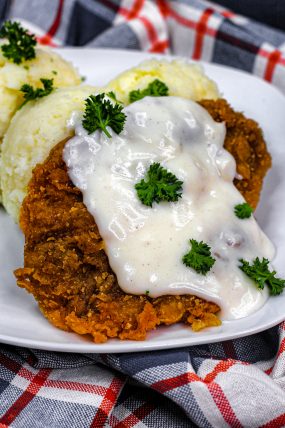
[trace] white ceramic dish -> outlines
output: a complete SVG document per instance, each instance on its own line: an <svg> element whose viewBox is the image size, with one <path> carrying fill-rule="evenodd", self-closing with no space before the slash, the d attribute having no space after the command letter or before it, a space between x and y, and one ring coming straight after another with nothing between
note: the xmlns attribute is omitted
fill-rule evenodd
<svg viewBox="0 0 285 428"><path fill-rule="evenodd" d="M0 342L16 345L48 350L85 353L132 352L172 348L221 341L249 335L266 329L279 323L285 318L285 294L269 299L262 309L250 316L240 320L224 322L221 327L209 329L194 334L189 327L178 325L160 328L149 334L147 340L142 342L111 340L104 344L96 345L89 339L71 333L67 333L53 327L41 314L32 296L16 286L13 270L22 265L23 238L18 228L1 209L0 219ZM278 249L274 264L280 277L285 277L285 266L283 260L285 252L285 230L283 226L285 215L285 148L284 144L285 126L284 114L285 110L285 97L272 86L248 74L217 65L204 64L206 73L217 82L222 93L235 109L244 111L246 115L258 121L262 127L268 146L273 158L273 167L266 178L259 207L256 212L257 220L263 229L273 241ZM82 74L87 77L87 83L102 85L122 71L137 64L152 55L146 53L114 50L64 49L61 54L76 64Z"/></svg>

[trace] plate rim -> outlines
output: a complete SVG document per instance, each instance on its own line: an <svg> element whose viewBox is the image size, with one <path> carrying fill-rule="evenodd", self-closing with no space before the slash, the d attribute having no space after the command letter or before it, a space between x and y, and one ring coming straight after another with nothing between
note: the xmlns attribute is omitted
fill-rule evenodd
<svg viewBox="0 0 285 428"><path fill-rule="evenodd" d="M167 59L169 58L173 60L181 59L185 60L191 64L203 65L201 67L211 68L217 70L221 68L239 75L243 75L251 79L260 81L258 82L271 90L283 98L285 97L285 94L282 93L280 89L273 84L268 82L261 77L257 75L251 73L245 70L232 67L224 64L220 64L215 62L209 62L201 60L197 60L181 55L177 55L156 53L152 53L139 50L135 49L128 49L100 48L83 48L76 46L72 47L66 46L59 46L52 49L54 51L64 55L66 53L68 54L74 52L95 52L101 54L106 54L107 51L110 54L118 54L136 56L136 55L148 58L159 59ZM85 81L81 83L85 86ZM72 64L77 68L76 64Z"/></svg>
<svg viewBox="0 0 285 428"><path fill-rule="evenodd" d="M89 343L85 342L79 343L62 344L58 343L51 344L50 342L38 340L34 342L29 339L17 339L10 336L0 335L0 343L9 345L53 352L59 352L87 354L87 353L102 354L136 353L172 349L177 349L185 347L189 347L222 342L242 338L256 334L269 329L279 324L285 320L285 315L278 319L253 329L253 327L243 331L242 333L238 332L231 334L231 336L218 338L219 333L215 333L212 337L206 336L199 336L199 342L182 343L183 339L171 339L171 344L164 342L156 344L147 341L147 337L144 341L135 341L115 339L109 339L107 342L100 344L93 342L91 338ZM114 350L114 346L113 342L109 343L111 340L115 340L120 346L118 349ZM234 320L232 321L223 321L223 324L238 322L238 320ZM192 334L200 334L201 332L194 333L189 325L188 327ZM63 332L72 335L76 335L76 333L70 332ZM164 328L171 328L171 326L161 326ZM218 327L212 327L211 329L220 328ZM179 326L178 322L175 326ZM141 345L141 349L137 347Z"/></svg>

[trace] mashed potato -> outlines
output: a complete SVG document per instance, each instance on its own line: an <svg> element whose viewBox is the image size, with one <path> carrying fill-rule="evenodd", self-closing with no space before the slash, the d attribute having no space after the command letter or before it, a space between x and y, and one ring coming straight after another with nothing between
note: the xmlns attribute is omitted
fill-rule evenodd
<svg viewBox="0 0 285 428"><path fill-rule="evenodd" d="M124 72L107 84L107 90L113 90L116 94L117 98L125 104L129 104L129 91L140 89L145 89L149 83L156 79L163 81L169 87L169 95L179 96L196 101L204 99L217 99L220 95L216 84L204 74L202 67L181 59L172 61L151 59L143 62L136 67L130 69Z"/></svg>
<svg viewBox="0 0 285 428"><path fill-rule="evenodd" d="M1 186L3 190L3 203L8 212L17 222L21 205L26 193L28 183L32 175L32 170L37 163L44 161L52 147L65 138L71 135L71 131L66 126L66 122L70 117L72 112L83 108L84 100L96 89L91 87L76 87L68 89L59 89L50 95L36 102L30 102L17 112L11 122L3 142L3 161L1 179ZM119 100L127 104L129 103L128 96L130 91L137 89L143 89L155 79L160 79L168 86L170 95L179 96L195 100L208 99L215 99L219 97L219 93L216 84L205 75L201 67L182 60L175 60L170 62L165 60L149 60L123 73L113 80L105 88L100 88L100 92L114 90ZM37 74L32 83L36 83L36 79L43 76L42 72ZM41 61L42 53L36 61ZM50 73L53 68L49 65ZM59 85L55 79L57 87Z"/></svg>
<svg viewBox="0 0 285 428"><path fill-rule="evenodd" d="M5 58L0 49L0 97L1 101L0 108L0 143L9 125L11 118L23 100L23 95L20 89L25 82L35 87L42 87L41 78L54 79L54 87L60 87L73 86L79 84L81 80L79 75L72 65L66 61L57 54L48 48L36 46L36 55L35 60L25 61L19 65L13 63Z"/></svg>
<svg viewBox="0 0 285 428"><path fill-rule="evenodd" d="M71 63L67 62L57 54L46 47L39 46L35 48L36 56L33 60L25 61L19 65L15 64L4 57L0 48L0 107L0 144L13 116L23 101L23 95L20 89L25 82L35 87L42 87L41 78L53 79L54 87L64 87L78 85L81 81L80 76ZM0 187L0 203L2 199Z"/></svg>
<svg viewBox="0 0 285 428"><path fill-rule="evenodd" d="M32 175L32 170L37 163L44 161L52 147L65 138L72 135L72 130L67 128L67 121L70 117L73 111L83 109L84 101L88 96L96 90L90 86L79 86L75 87L58 89L48 96L36 101L28 103L14 115L10 125L2 143L2 160L1 183L3 194L3 204L9 214L18 222L20 206L26 193L28 183Z"/></svg>

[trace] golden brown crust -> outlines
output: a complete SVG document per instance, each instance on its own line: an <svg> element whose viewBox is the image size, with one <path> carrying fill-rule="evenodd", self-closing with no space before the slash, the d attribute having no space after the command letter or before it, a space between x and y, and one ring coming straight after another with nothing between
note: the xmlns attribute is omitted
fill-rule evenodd
<svg viewBox="0 0 285 428"><path fill-rule="evenodd" d="M56 326L62 329L92 335L95 342L100 343L115 336L121 339L144 340L147 332L162 324L168 325L179 322L187 323L196 331L208 326L215 326L220 324L217 314L220 308L213 303L205 301L194 296L165 296L154 299L147 296L138 296L125 294L118 285L115 274L111 270L96 223L83 204L81 192L70 182L62 156L65 140L54 148L45 162L35 168L27 195L22 206L20 224L26 238L24 267L15 271L18 284L34 295L44 315ZM225 146L233 155L237 162L237 169L244 179L234 182L245 198L254 208L257 204L263 178L271 163L260 129L254 121L245 118L242 114L234 112L224 100L206 101L200 102L217 121L225 121L227 128Z"/></svg>
<svg viewBox="0 0 285 428"><path fill-rule="evenodd" d="M81 192L70 182L62 156L65 140L52 150L47 160L35 168L28 192L21 209L20 225L26 237L24 267L15 271L18 284L34 295L44 315L56 326L65 330L71 330L81 334L91 334L96 342L104 342L108 338L117 337L121 339L144 340L146 333L161 324L171 324L181 321L191 325L194 331L209 326L219 325L220 321L215 314L220 310L216 304L191 296L168 296L152 299L147 296L126 295L120 288L108 262L103 243L94 220L83 203Z"/></svg>
<svg viewBox="0 0 285 428"><path fill-rule="evenodd" d="M252 119L248 119L241 113L235 112L224 98L217 100L204 100L199 103L209 112L215 121L220 122L225 122L226 128L226 136L224 146L235 158L237 165L237 173L243 177L241 180L235 179L234 183L238 189L243 195L247 202L255 209L258 203L262 186L263 179L267 171L271 166L271 157L267 150L262 131L256 122Z"/></svg>

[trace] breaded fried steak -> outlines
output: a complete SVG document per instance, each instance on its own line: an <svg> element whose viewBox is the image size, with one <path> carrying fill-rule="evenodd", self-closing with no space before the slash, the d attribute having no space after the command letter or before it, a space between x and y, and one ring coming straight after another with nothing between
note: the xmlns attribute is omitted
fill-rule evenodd
<svg viewBox="0 0 285 428"><path fill-rule="evenodd" d="M21 208L20 225L26 238L24 264L24 268L20 268L15 271L18 285L32 293L38 302L41 310L51 323L60 328L82 334L90 334L97 343L103 342L110 338L144 340L147 332L162 324L168 325L179 322L189 324L195 332L207 326L216 326L221 323L217 315L220 309L215 303L209 302L192 295L152 297L127 294L121 290L114 273L110 267L103 242L94 219L83 204L81 191L73 185L68 176L66 166L61 156L66 140L58 144L51 152L46 161L35 168L29 186L28 193ZM222 100L206 101L202 103L213 117L226 122L227 130L226 146L236 159L239 173L244 171L244 179L237 181L237 186L247 201L254 206L258 201L262 180L270 164L270 159L260 130L255 122L244 118L242 114L236 113Z"/></svg>
<svg viewBox="0 0 285 428"><path fill-rule="evenodd" d="M234 183L249 204L255 209L258 203L264 177L271 166L271 157L267 150L262 131L258 125L254 120L246 118L242 113L235 112L224 98L216 101L210 100L204 100L198 103L206 109L216 122L224 122L226 126L226 136L224 144L225 149L229 151L236 160L237 172L243 179L235 179Z"/></svg>
<svg viewBox="0 0 285 428"><path fill-rule="evenodd" d="M25 288L35 296L44 315L56 326L66 330L72 330L80 334L91 334L96 342L104 342L109 337L140 340L144 339L147 331L153 329L160 324L170 324L181 321L191 324L194 330L213 325L219 325L220 321L215 315L219 309L217 305L204 301L193 296L169 296L153 299L143 296L126 295L120 288L110 267L104 249L104 243L100 237L96 223L83 204L81 192L70 182L62 156L62 152L65 142L61 142L51 152L45 163L36 167L29 188L29 192L23 203L20 220L20 224L26 238L24 268L16 271L18 285Z"/></svg>

